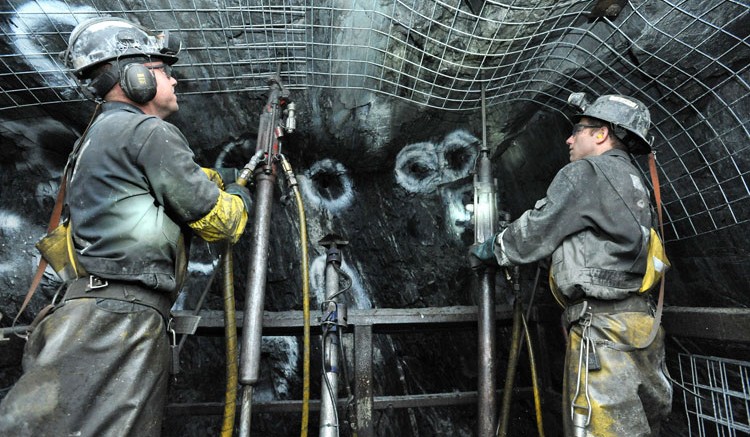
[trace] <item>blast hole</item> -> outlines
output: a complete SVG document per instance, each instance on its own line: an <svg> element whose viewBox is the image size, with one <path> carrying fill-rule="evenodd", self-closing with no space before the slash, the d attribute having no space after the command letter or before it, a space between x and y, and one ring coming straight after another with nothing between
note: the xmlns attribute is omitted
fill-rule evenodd
<svg viewBox="0 0 750 437"><path fill-rule="evenodd" d="M433 173L433 169L423 163L419 162L413 162L408 165L409 173L415 178L420 180L424 179Z"/></svg>
<svg viewBox="0 0 750 437"><path fill-rule="evenodd" d="M314 174L311 178L315 188L322 197L329 200L339 199L344 193L344 187L340 173L321 171Z"/></svg>
<svg viewBox="0 0 750 437"><path fill-rule="evenodd" d="M453 170L461 170L465 168L467 164L471 157L471 155L467 149L463 147L456 147L445 152L445 157L448 167Z"/></svg>

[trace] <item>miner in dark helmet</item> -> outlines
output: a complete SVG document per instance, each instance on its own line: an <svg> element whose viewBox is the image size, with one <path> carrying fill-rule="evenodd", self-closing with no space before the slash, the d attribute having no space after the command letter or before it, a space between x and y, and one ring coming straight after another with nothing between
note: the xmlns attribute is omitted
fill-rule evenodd
<svg viewBox="0 0 750 437"><path fill-rule="evenodd" d="M100 104L101 111L77 142L66 167L65 219L69 221L75 271L56 307L31 331L23 356L23 374L0 405L0 436L160 436L170 368L169 313L186 273L189 238L194 234L207 241L237 241L246 226L250 198L246 189L236 184L225 185L216 171L199 167L184 135L163 119L179 109L174 89L178 81L171 75L171 67L178 59L179 45L166 34L153 32L120 18L101 17L82 22L72 32L63 58L88 95Z"/></svg>
<svg viewBox="0 0 750 437"><path fill-rule="evenodd" d="M572 132L566 141L571 162L559 171L549 186L545 197L499 233L470 249L470 261L475 268L491 265L509 266L530 263L550 257L550 284L553 294L565 309L564 314L569 332L563 387L563 421L565 436L655 436L659 434L660 423L671 411L672 388L665 367L664 332L656 318L650 294L668 266L655 225L649 192L629 154L651 153L650 113L642 102L624 95L604 95L590 103L583 93L573 93L567 101L582 111L575 118Z"/></svg>

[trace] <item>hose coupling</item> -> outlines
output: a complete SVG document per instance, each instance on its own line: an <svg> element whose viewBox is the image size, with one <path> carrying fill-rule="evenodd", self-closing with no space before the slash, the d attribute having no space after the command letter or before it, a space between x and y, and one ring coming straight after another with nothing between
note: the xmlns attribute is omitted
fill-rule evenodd
<svg viewBox="0 0 750 437"><path fill-rule="evenodd" d="M285 174L290 188L296 187L298 184L291 165L284 155L280 155L281 162L282 168Z"/></svg>
<svg viewBox="0 0 750 437"><path fill-rule="evenodd" d="M285 129L288 133L292 133L296 128L296 106L294 102L290 102L286 105L286 109L284 111L287 117L286 118Z"/></svg>

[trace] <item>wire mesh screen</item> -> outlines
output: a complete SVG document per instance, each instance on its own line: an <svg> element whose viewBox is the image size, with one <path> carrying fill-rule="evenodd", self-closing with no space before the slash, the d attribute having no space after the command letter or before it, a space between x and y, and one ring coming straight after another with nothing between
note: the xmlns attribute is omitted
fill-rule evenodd
<svg viewBox="0 0 750 437"><path fill-rule="evenodd" d="M645 102L651 112L664 202L669 240L696 236L750 221L750 191L748 184L750 135L749 4L739 0L676 1L438 0L352 0L348 1L282 0L40 1L5 0L2 12L3 49L0 55L0 111L22 107L62 103L83 98L57 58L73 26L88 17L102 15L124 17L154 29L176 31L181 35L185 46L176 69L181 94L264 92L268 75L278 70L283 82L291 89L328 88L369 91L445 111L475 111L480 105L481 88L485 87L488 107L507 108L504 104L523 102L568 115L567 96L572 92L629 94Z"/></svg>
<svg viewBox="0 0 750 437"><path fill-rule="evenodd" d="M684 392L684 400L688 423L688 427L691 436L733 436L750 435L750 363L713 357L684 354L679 354L679 367L681 384L695 393Z"/></svg>

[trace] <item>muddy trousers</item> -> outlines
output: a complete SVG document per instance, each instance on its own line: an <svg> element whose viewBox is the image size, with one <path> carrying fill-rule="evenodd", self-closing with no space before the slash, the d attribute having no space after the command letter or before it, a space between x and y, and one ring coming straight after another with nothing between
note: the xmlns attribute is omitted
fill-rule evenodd
<svg viewBox="0 0 750 437"><path fill-rule="evenodd" d="M563 389L563 417L565 437L580 435L602 437L627 436L659 436L660 422L670 414L672 399L672 386L666 374L664 346L664 332L662 328L654 341L646 350L620 351L608 346L614 344L638 345L646 340L654 320L650 314L629 312L616 314L594 314L589 331L600 366L600 370L589 370L587 382L583 370L579 376L579 360L583 327L576 323L571 329L566 353ZM575 430L571 416L571 400L576 395L577 381L581 382L575 401L577 406L590 407L591 414L589 423L584 432ZM587 414L586 408L576 408L578 414ZM586 386L588 390L588 400L585 391Z"/></svg>
<svg viewBox="0 0 750 437"><path fill-rule="evenodd" d="M43 320L31 334L25 347L23 362L24 373L0 404L0 436L139 436L159 436L166 399L168 379L169 345L163 320L159 313L152 308L133 303L104 299L87 298L68 301Z"/></svg>

